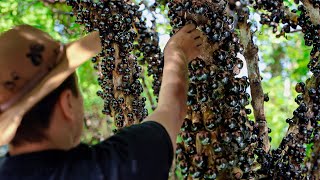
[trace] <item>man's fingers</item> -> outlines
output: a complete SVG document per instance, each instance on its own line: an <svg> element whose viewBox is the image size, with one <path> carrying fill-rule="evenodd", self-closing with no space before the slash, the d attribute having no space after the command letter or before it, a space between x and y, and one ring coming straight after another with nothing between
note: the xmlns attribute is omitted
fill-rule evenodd
<svg viewBox="0 0 320 180"><path fill-rule="evenodd" d="M200 38L196 38L194 42L195 45L203 44L203 38L199 37Z"/></svg>
<svg viewBox="0 0 320 180"><path fill-rule="evenodd" d="M180 30L188 33L192 31L197 27L193 24L188 24L184 26L184 27Z"/></svg>
<svg viewBox="0 0 320 180"><path fill-rule="evenodd" d="M191 35L191 37L195 39L201 37L202 33L198 30L194 30L190 33Z"/></svg>
<svg viewBox="0 0 320 180"><path fill-rule="evenodd" d="M201 49L203 47L203 43L200 44L199 45L198 43L197 48Z"/></svg>

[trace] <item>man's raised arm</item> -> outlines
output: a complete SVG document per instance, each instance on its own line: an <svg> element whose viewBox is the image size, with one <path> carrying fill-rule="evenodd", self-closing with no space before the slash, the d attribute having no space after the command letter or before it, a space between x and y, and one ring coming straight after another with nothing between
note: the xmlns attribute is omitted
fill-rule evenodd
<svg viewBox="0 0 320 180"><path fill-rule="evenodd" d="M146 118L144 122L150 121L154 121L160 123L167 131L170 136L174 150L176 146L176 138L187 112L187 107L186 103L187 99L187 93L189 85L188 82L188 63L193 59L200 55L200 49L203 42L200 31L195 28L197 27L193 24L188 24L180 30L170 39L165 48L164 53L164 67L163 74L162 83L160 91L158 107L156 109L151 115Z"/></svg>

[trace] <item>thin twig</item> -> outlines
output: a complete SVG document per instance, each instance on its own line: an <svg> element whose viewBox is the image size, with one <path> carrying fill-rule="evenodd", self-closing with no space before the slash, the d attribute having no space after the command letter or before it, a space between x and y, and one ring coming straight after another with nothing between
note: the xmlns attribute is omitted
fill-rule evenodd
<svg viewBox="0 0 320 180"><path fill-rule="evenodd" d="M303 30L301 29L296 29L289 32L290 33L301 32Z"/></svg>
<svg viewBox="0 0 320 180"><path fill-rule="evenodd" d="M142 76L141 79L142 79L142 83L144 87L144 88L146 91L147 96L149 100L150 104L152 108L155 107L155 103L154 102L151 94L148 87L147 86L146 82L145 77Z"/></svg>
<svg viewBox="0 0 320 180"><path fill-rule="evenodd" d="M70 15L70 12L62 11L58 9L54 8L53 7L52 12L58 15Z"/></svg>
<svg viewBox="0 0 320 180"><path fill-rule="evenodd" d="M44 3L51 4L64 3L65 3L66 0L42 0Z"/></svg>

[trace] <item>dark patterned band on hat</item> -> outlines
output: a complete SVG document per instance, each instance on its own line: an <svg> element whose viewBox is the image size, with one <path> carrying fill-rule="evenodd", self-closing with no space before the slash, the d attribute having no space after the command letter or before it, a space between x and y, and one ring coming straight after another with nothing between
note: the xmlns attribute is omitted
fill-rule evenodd
<svg viewBox="0 0 320 180"><path fill-rule="evenodd" d="M43 59L42 53L43 53L45 49L44 45L36 43L35 44L31 44L30 47L30 52L26 55L31 61L34 66L40 66L43 61L42 57Z"/></svg>
<svg viewBox="0 0 320 180"><path fill-rule="evenodd" d="M0 114L7 110L8 109L22 98L29 92L36 87L36 85L48 75L62 60L64 55L65 55L65 45L61 43L59 48L57 57L54 65L50 64L49 67L44 68L38 73L36 77L35 77L29 82L18 92L11 98L6 102L1 104L0 105ZM14 82L11 82L10 80L10 86L15 86ZM9 85L8 81L4 82L7 83ZM38 56L40 54L37 54L37 58ZM57 52L56 49L55 52Z"/></svg>

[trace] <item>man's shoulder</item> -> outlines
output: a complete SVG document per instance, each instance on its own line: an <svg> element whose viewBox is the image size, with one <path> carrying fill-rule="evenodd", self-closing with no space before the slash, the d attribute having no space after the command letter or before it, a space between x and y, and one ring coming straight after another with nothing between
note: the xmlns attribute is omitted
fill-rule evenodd
<svg viewBox="0 0 320 180"><path fill-rule="evenodd" d="M2 177L4 172L5 172L5 162L7 158L6 156L1 156L0 159L0 180L1 178Z"/></svg>
<svg viewBox="0 0 320 180"><path fill-rule="evenodd" d="M97 179L96 174L101 172L95 169L96 165L93 160L91 151L88 145L82 144L68 151L56 150L51 150L36 152L14 156L8 156L0 158L0 180L4 179L8 180L17 179L21 179L23 177L29 177L36 180L49 179Z"/></svg>
<svg viewBox="0 0 320 180"><path fill-rule="evenodd" d="M1 170L5 160L5 157L0 157L0 170Z"/></svg>

